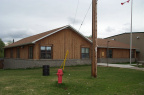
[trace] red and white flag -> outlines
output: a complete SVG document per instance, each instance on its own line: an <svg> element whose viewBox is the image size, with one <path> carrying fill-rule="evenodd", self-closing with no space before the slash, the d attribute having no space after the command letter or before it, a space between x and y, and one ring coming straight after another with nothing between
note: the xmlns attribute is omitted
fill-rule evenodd
<svg viewBox="0 0 144 95"><path fill-rule="evenodd" d="M120 4L122 5L126 3L129 3L130 0L127 1Z"/></svg>

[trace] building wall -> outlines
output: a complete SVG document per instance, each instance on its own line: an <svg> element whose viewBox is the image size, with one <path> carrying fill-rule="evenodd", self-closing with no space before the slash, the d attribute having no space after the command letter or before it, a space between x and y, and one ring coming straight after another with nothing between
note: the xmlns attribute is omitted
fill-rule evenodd
<svg viewBox="0 0 144 95"><path fill-rule="evenodd" d="M68 49L69 53L67 57L67 59L81 59L81 47L85 47L89 48L90 51L91 43L82 37L78 34L74 32L70 29L65 29L63 30L58 32L39 41L35 43L33 50L33 59L40 59L40 47L43 46L52 46L52 59L64 59L65 57L66 52ZM20 48L20 59L28 59L28 52L29 46L32 46L30 45L27 45L19 47L14 47L13 50L13 58L17 58L17 48ZM6 50L5 48L5 58L11 58L10 54L11 50L11 48L7 48ZM91 54L90 55L91 57Z"/></svg>
<svg viewBox="0 0 144 95"><path fill-rule="evenodd" d="M10 58L10 48L6 48L8 49L4 49L4 57L6 58Z"/></svg>
<svg viewBox="0 0 144 95"><path fill-rule="evenodd" d="M33 68L42 67L44 65L49 65L51 67L60 67L63 61L64 60L51 60L51 59L49 60L45 59L47 60L42 59L38 60L28 59L17 59L5 58L4 61L4 69L12 69L25 68L23 69L29 68ZM65 66L69 66L82 65L89 65L91 64L91 60L89 59L69 59L65 61L67 62L66 63ZM111 63L116 63L129 62L129 58L107 58L109 59L105 58L98 58L98 63L108 63L106 62ZM135 58L132 58L132 62L135 62Z"/></svg>
<svg viewBox="0 0 144 95"><path fill-rule="evenodd" d="M8 58L10 59L5 59L4 62L4 69L11 69L26 68L31 68L42 67L44 65L49 65L51 67L60 67L63 62L63 60L51 60L53 59L47 60L49 59L43 60L45 59L40 60L26 59L14 59ZM89 59L82 59L84 60L78 59L68 59L65 64L65 66L69 66L82 65L91 64L91 60Z"/></svg>
<svg viewBox="0 0 144 95"><path fill-rule="evenodd" d="M98 58L106 58L107 56L106 57L107 53L107 49L105 48L98 48L98 50L97 54Z"/></svg>
<svg viewBox="0 0 144 95"><path fill-rule="evenodd" d="M129 49L120 49L114 48L110 48L108 49L112 49L112 58L129 58L130 54L129 53ZM98 48L98 50L97 54L98 58L107 58L107 48ZM134 53L134 58L136 58L136 52L134 52L135 54Z"/></svg>
<svg viewBox="0 0 144 95"><path fill-rule="evenodd" d="M32 45L24 45L26 46L22 46L10 48L6 48L5 51L5 58L13 58L16 59L17 57L17 48L21 49L20 50L20 59L28 59L28 47ZM11 48L13 51L13 56L11 57Z"/></svg>
<svg viewBox="0 0 144 95"><path fill-rule="evenodd" d="M144 60L144 43L143 45L144 41L143 43L144 39L144 32L140 33L141 32L136 33L136 32L132 34L132 45L137 48L138 51L140 51L140 53L137 53L138 55L137 54L138 60ZM129 33L125 33L123 34L122 34L110 37L106 38L107 39L113 39L120 42L128 44L130 44L130 34Z"/></svg>
<svg viewBox="0 0 144 95"><path fill-rule="evenodd" d="M129 49L113 49L113 58L129 58Z"/></svg>
<svg viewBox="0 0 144 95"><path fill-rule="evenodd" d="M86 47L90 48L91 47L91 43L86 40L79 35L72 31L73 30L68 29L64 29L64 30L57 33L41 40L39 41L35 44L35 50L34 50L36 54L35 53L34 59L40 59L40 46L52 46L53 58L54 59L64 59L67 49L69 52L69 53L67 57L67 59L81 59L81 47Z"/></svg>

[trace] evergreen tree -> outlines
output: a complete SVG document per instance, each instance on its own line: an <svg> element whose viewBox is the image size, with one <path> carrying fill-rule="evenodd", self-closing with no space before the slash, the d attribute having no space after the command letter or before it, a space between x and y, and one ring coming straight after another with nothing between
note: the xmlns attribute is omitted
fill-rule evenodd
<svg viewBox="0 0 144 95"><path fill-rule="evenodd" d="M4 56L4 48L5 44L4 43L1 39L0 37L0 58L3 58Z"/></svg>

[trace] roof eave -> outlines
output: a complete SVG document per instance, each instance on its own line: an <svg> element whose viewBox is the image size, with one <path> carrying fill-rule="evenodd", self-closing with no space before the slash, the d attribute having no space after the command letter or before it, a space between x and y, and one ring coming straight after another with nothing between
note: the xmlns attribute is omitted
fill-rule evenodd
<svg viewBox="0 0 144 95"><path fill-rule="evenodd" d="M26 43L17 45L5 47L3 48L11 48L21 46L32 44L35 44L33 43L29 42L31 43Z"/></svg>
<svg viewBox="0 0 144 95"><path fill-rule="evenodd" d="M117 47L108 47L102 46L98 46L98 48L110 48L123 49L129 49L131 48L127 48ZM137 48L133 48L131 49L135 49Z"/></svg>

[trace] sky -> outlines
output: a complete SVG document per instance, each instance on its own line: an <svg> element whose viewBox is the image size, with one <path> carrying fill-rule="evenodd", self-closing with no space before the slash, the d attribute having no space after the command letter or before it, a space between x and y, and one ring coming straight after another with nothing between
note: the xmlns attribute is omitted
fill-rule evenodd
<svg viewBox="0 0 144 95"><path fill-rule="evenodd" d="M90 36L92 33L92 0L0 0L0 38L5 42L12 41L13 39L17 41L23 38L30 36L47 31L53 29L67 25L71 25L73 27L85 36ZM97 34L98 38L103 38L123 33L128 32L130 32L131 18L131 0L130 1L129 3L126 3L123 5L120 4L128 0L98 0L97 3L97 25L98 23L97 30ZM133 0L132 23L132 31L135 32L144 32L144 0ZM86 17L83 24L80 29L80 26L85 16L86 14Z"/></svg>

